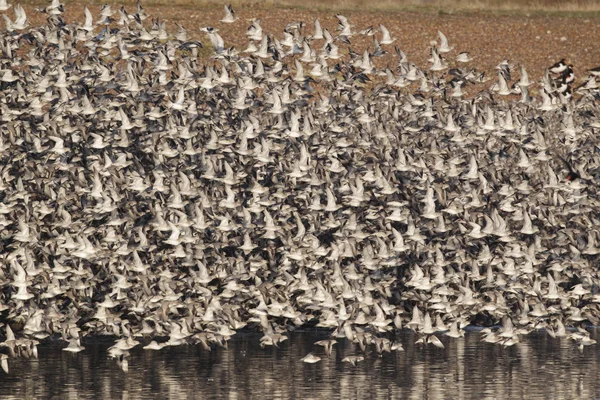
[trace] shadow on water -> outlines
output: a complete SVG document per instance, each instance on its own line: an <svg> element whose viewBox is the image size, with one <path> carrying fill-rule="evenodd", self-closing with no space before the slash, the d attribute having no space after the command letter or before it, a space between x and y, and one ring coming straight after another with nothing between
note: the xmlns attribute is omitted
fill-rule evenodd
<svg viewBox="0 0 600 400"><path fill-rule="evenodd" d="M482 342L480 333L467 332L465 338L457 340L441 337L446 349L413 344L418 337L408 331L398 337L405 350L379 356L369 348L364 361L355 367L341 361L346 356L359 354L360 350L353 344L341 339L329 358L313 342L328 337L326 332L295 332L278 348L259 348L259 334L239 334L230 340L228 349L203 350L200 346L182 346L147 352L139 346L131 352L128 373L121 372L115 361L107 358L107 349L113 342L95 339L84 343L86 349L80 354L63 352L64 343L57 342L39 346L39 359L10 359L10 375L0 374L0 399L217 399L261 399L270 398L293 399L347 399L356 398L387 399L391 398L424 399L452 398L457 399L525 399L540 398L549 399L600 398L600 352L593 346L580 352L572 341L551 338L543 333L531 333L515 346L506 348ZM312 350L323 359L314 365L298 361ZM598 330L591 336L599 336Z"/></svg>

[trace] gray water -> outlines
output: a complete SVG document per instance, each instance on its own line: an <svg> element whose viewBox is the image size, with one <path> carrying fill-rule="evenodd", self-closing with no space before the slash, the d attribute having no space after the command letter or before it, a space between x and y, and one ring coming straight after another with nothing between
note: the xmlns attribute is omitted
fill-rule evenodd
<svg viewBox="0 0 600 400"><path fill-rule="evenodd" d="M585 399L600 398L600 347L591 345L580 352L573 342L563 339L554 339L543 333L533 333L521 339L521 343L508 348L482 342L480 333L469 331L464 339L441 338L446 348L415 345L416 336L408 331L395 339L403 344L405 350L377 356L373 349L368 349L365 360L356 367L341 361L344 356L360 354L360 349L346 340L340 340L329 358L313 342L328 337L324 332L290 333L290 339L277 348L259 348L259 334L239 334L230 340L228 349L216 348L209 352L198 346L183 346L167 348L157 352L144 350L139 346L131 351L128 373L124 373L113 360L107 358L107 349L113 342L96 339L84 342L85 350L77 355L64 352L62 342L40 345L38 359L10 360L10 375L0 372L0 399L296 399L538 399ZM312 350L323 359L314 365L298 361ZM598 332L594 331L591 336L598 339Z"/></svg>

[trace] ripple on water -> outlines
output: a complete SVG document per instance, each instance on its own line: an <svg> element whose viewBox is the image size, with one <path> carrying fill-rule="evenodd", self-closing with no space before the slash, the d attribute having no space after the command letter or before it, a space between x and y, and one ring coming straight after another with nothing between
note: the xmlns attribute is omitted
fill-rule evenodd
<svg viewBox="0 0 600 400"><path fill-rule="evenodd" d="M85 343L86 350L75 355L62 351L63 343L41 344L38 359L11 359L11 374L0 376L0 399L65 398L87 399L100 398L155 399L206 399L297 398L301 399L366 398L380 399L399 398L470 398L475 399L498 398L592 398L600 395L600 387L596 378L600 370L600 354L592 351L579 352L573 342L551 338L543 333L531 333L515 346L505 348L482 342L480 333L468 331L464 339L446 341L446 349L415 345L416 335L404 331L397 339L406 350L378 356L374 351L367 350L364 361L355 366L341 361L346 356L360 354L359 348L346 340L340 340L328 358L321 347L315 349L313 343L328 336L322 332L290 333L290 339L277 348L260 349L259 334L238 334L229 343L229 348L207 351L198 346L180 346L156 351L132 350L127 374L105 355L112 342L96 339ZM323 359L314 365L297 361L311 351ZM592 330L592 337L598 336L597 330Z"/></svg>

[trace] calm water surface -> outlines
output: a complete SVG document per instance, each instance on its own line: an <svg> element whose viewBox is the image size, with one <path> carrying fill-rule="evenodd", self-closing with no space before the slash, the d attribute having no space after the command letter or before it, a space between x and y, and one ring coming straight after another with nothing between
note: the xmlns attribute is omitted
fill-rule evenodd
<svg viewBox="0 0 600 400"><path fill-rule="evenodd" d="M258 334L239 334L230 341L228 350L216 348L209 352L198 346L182 346L155 351L145 351L140 346L131 352L128 374L121 371L115 361L107 358L107 349L113 342L95 339L84 343L86 350L76 355L61 350L65 345L60 342L39 346L39 359L10 360L10 375L0 372L0 399L295 399L539 399L587 399L600 398L600 349L598 345L588 347L581 353L572 342L565 339L554 339L543 333L535 333L523 338L521 344L508 348L481 342L481 334L469 331L465 338L456 340L442 337L446 349L413 344L418 337L407 331L397 338L406 350L380 356L369 349L364 361L356 367L340 361L344 356L360 354L360 350L353 344L341 339L329 359L314 342L328 336L322 332L290 333L290 339L277 348L260 349ZM312 351L323 358L318 364L305 364L298 360ZM600 340L597 330L591 336Z"/></svg>

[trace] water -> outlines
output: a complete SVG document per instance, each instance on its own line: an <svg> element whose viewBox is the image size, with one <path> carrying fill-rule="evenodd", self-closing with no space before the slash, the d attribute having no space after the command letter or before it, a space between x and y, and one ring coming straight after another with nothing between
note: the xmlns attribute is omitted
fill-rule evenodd
<svg viewBox="0 0 600 400"><path fill-rule="evenodd" d="M586 347L581 354L573 342L563 339L554 339L543 333L534 333L522 338L522 342L510 349L482 342L480 333L468 332L465 338L456 340L442 337L446 349L413 344L418 337L407 331L397 338L406 350L380 356L369 349L364 361L356 367L340 361L344 356L361 354L354 344L341 339L330 358L313 342L328 337L324 332L290 333L290 339L277 348L259 348L259 334L239 334L230 341L228 350L216 348L209 352L198 346L182 346L164 349L158 352L142 350L141 346L131 351L128 374L121 371L116 362L107 358L107 349L113 342L96 339L84 342L85 350L77 355L60 350L66 346L60 342L39 346L39 359L10 360L10 375L0 372L0 399L271 399L397 399L549 399L600 398L600 353L597 346ZM308 364L298 361L311 350L323 358L318 364ZM595 330L592 337L600 336Z"/></svg>

